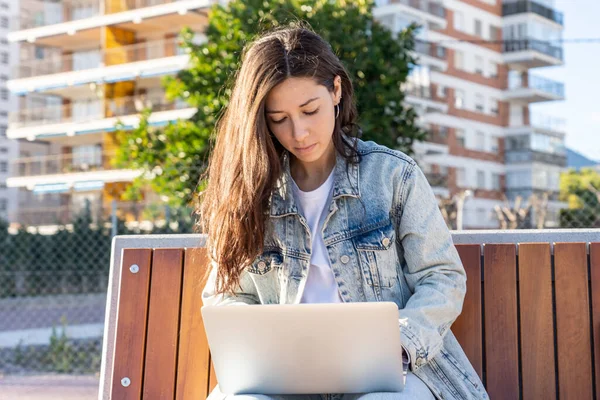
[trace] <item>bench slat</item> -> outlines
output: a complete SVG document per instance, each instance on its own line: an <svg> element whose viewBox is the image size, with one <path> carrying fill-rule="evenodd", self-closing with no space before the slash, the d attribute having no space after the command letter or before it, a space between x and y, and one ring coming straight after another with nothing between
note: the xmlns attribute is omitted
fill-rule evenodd
<svg viewBox="0 0 600 400"><path fill-rule="evenodd" d="M595 373L596 391L600 391L600 243L590 243L590 250L591 292L592 297L593 323L594 352L595 368Z"/></svg>
<svg viewBox="0 0 600 400"><path fill-rule="evenodd" d="M458 245L456 246L467 275L467 291L464 302L462 312L452 326L452 331L455 335L480 378L483 378L483 336L482 313L481 274L481 245Z"/></svg>
<svg viewBox="0 0 600 400"><path fill-rule="evenodd" d="M519 244L519 265L518 270L519 282L521 338L522 385L523 389L523 399L527 400L546 399L556 399L555 361L554 352L554 332L552 294L552 275L550 246L547 242L537 244Z"/></svg>
<svg viewBox="0 0 600 400"><path fill-rule="evenodd" d="M147 345L145 362L144 385L143 391L144 399L174 399L177 355L182 275L183 253L182 249L154 249L152 268L147 335Z"/></svg>
<svg viewBox="0 0 600 400"><path fill-rule="evenodd" d="M183 285L178 366L176 398L180 400L191 399L204 399L208 396L209 350L201 312L202 302L201 294L204 284L205 273L209 263L205 248L190 248L185 250L185 259Z"/></svg>
<svg viewBox="0 0 600 400"><path fill-rule="evenodd" d="M485 246L484 253L485 345L486 355L486 385L490 398L513 400L519 398L518 349L517 306L516 273L516 244L494 244Z"/></svg>
<svg viewBox="0 0 600 400"><path fill-rule="evenodd" d="M591 342L589 312L588 287L587 255L585 243L555 243L555 278L556 304L559 393L560 399L592 399L592 387Z"/></svg>
<svg viewBox="0 0 600 400"><path fill-rule="evenodd" d="M118 311L114 360L112 379L111 398L122 400L137 400L141 398L148 306L148 300L151 269L151 261L152 253L151 249L124 249L122 259ZM140 270L136 273L132 273L129 268L133 265L137 265ZM125 388L121 383L124 378L129 379L130 385Z"/></svg>

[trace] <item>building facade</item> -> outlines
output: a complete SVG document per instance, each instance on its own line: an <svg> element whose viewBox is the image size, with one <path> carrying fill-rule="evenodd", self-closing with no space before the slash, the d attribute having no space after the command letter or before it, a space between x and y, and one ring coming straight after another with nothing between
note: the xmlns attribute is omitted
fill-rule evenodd
<svg viewBox="0 0 600 400"><path fill-rule="evenodd" d="M552 0L537 1L515 0L383 0L377 2L376 17L395 33L412 23L420 24L416 51L420 63L410 78L407 101L419 111L423 125L429 132L428 140L415 146L415 156L425 171L435 192L443 199L466 194L463 229L497 228L500 224L493 207L503 204L505 194L510 202L521 196L526 202L533 193L539 196L548 193L549 203L546 227L556 225L558 211L563 205L558 202L559 175L566 165L564 122L530 112L530 104L564 99L564 85L536 75L531 69L561 65L563 61L562 47L555 42L562 37L563 16L553 8Z"/></svg>
<svg viewBox="0 0 600 400"><path fill-rule="evenodd" d="M207 0L65 0L58 2L21 0L19 27L8 35L9 40L21 46L19 65L7 86L18 99L19 111L12 114L7 137L38 145L32 151L20 151L20 157L12 163L13 172L7 183L9 187L20 188L30 196L29 200L40 204L20 208L13 221L21 224L48 225L69 222L84 209L89 209L94 216L106 218L115 206L126 212L128 205L121 202L123 193L140 171L119 169L112 164L118 143L116 124L121 121L125 130L136 128L139 121L139 111L149 107L153 112L149 122L156 127L181 118L188 119L196 111L185 103L166 101L161 79L187 67L189 59L178 42L178 33L185 25L200 33L206 25L208 7L212 3Z"/></svg>

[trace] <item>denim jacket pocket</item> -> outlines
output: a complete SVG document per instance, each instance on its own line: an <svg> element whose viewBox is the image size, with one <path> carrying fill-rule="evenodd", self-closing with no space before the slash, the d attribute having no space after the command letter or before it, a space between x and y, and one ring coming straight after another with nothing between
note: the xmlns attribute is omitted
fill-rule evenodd
<svg viewBox="0 0 600 400"><path fill-rule="evenodd" d="M251 274L258 275L264 275L273 270L282 266L283 262L283 258L281 254L277 252L265 252L257 257L252 264L245 269Z"/></svg>
<svg viewBox="0 0 600 400"><path fill-rule="evenodd" d="M387 288L394 286L397 282L397 253L395 247L395 230L391 220L375 228L362 233L354 237L354 242L358 255L363 273L369 285L378 287Z"/></svg>

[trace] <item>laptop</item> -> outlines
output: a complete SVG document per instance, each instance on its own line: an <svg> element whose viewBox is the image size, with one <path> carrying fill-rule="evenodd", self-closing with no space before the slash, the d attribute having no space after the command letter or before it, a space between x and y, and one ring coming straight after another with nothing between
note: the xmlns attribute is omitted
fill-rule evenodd
<svg viewBox="0 0 600 400"><path fill-rule="evenodd" d="M370 302L360 303L226 306L202 306L202 315L216 375L221 392L228 394L311 394L344 393L396 392L403 391L404 383L398 307L394 302Z"/></svg>

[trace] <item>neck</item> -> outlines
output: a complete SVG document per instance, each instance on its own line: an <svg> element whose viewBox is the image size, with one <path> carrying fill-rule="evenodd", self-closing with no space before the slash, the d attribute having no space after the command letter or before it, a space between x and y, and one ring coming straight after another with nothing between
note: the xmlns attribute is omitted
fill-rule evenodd
<svg viewBox="0 0 600 400"><path fill-rule="evenodd" d="M319 159L313 162L307 163L294 158L290 159L290 172L294 180L300 189L304 191L311 191L322 185L328 178L336 163L336 151L332 141L325 154Z"/></svg>

